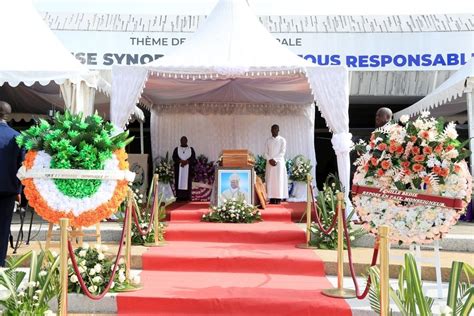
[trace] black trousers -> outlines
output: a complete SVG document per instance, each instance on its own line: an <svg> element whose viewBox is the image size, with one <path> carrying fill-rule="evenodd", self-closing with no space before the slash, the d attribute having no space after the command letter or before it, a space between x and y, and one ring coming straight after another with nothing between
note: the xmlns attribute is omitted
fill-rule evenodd
<svg viewBox="0 0 474 316"><path fill-rule="evenodd" d="M0 194L0 267L5 267L5 261L8 248L9 239L10 231L10 227L15 204L16 194L11 194L5 195Z"/></svg>

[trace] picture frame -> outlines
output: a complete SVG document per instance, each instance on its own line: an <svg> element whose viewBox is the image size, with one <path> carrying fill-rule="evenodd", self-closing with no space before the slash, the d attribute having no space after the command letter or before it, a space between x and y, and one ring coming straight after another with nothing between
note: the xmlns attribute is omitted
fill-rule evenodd
<svg viewBox="0 0 474 316"><path fill-rule="evenodd" d="M217 180L217 205L220 206L227 200L235 198L236 199L242 199L253 205L254 203L254 185L255 183L253 167L243 168L220 167L217 170L216 182Z"/></svg>

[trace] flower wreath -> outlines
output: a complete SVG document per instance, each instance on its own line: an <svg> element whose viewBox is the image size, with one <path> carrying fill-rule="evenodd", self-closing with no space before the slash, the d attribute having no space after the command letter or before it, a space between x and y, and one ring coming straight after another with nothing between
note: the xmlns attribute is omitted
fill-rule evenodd
<svg viewBox="0 0 474 316"><path fill-rule="evenodd" d="M123 148L130 140L126 132L112 137L113 127L110 123L105 123L97 114L84 119L81 115L74 115L67 112L63 115L57 114L53 123L41 120L39 124L30 128L17 137L17 143L28 150L19 175L25 188L24 192L30 204L40 216L49 222L56 223L62 218L69 218L72 226L89 226L109 217L116 211L127 195L129 177L127 155ZM55 173L67 171L71 174L78 174L86 170L93 175L87 178L76 177L58 178L44 176L45 172ZM103 172L111 174L123 174L123 177L104 177L100 179L93 177L97 170ZM36 173L41 175L32 176Z"/></svg>
<svg viewBox="0 0 474 316"><path fill-rule="evenodd" d="M361 154L355 164L357 168L353 181L354 185L375 187L384 189L423 193L435 196L452 198L461 200L462 209L427 205L414 202L401 202L396 200L361 194L353 197L355 208L364 224L364 228L374 234L380 225L390 225L392 242L405 243L427 243L441 238L457 221L471 199L472 189L472 177L464 160L469 153L457 139L458 135L453 122L449 123L446 127L442 119L429 118L429 112L424 112L415 121L409 121L407 116L402 116L399 123L389 123L373 132L369 144L360 141L354 148Z"/></svg>

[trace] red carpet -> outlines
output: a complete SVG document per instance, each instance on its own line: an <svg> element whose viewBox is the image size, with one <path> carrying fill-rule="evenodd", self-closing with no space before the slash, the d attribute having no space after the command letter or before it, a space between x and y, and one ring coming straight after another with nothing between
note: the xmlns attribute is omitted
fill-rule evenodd
<svg viewBox="0 0 474 316"><path fill-rule="evenodd" d="M298 249L293 245L305 242L304 231L291 222L292 212L288 206L272 207L262 211L262 217L268 221L254 224L229 224L201 223L195 214L206 209L203 203L174 206L166 235L169 245L161 248L150 248L143 256L143 270L141 277L144 289L136 292L122 293L117 296L118 314L164 315L352 315L349 306L342 300L329 298L322 295L321 290L332 286L324 276L324 264L313 251Z"/></svg>

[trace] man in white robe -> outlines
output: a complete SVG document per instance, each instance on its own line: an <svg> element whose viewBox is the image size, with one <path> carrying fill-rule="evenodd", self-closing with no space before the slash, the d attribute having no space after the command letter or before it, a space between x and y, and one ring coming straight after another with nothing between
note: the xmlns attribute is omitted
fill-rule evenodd
<svg viewBox="0 0 474 316"><path fill-rule="evenodd" d="M264 157L267 160L265 178L266 181L267 195L270 200L270 204L279 204L282 199L288 199L288 180L285 160L286 148L286 141L283 137L279 136L279 126L275 124L271 128L271 132L272 136L266 141Z"/></svg>
<svg viewBox="0 0 474 316"><path fill-rule="evenodd" d="M192 181L194 170L193 170L196 159L194 149L188 145L188 141L186 136L182 136L180 140L180 146L176 147L173 152L174 169L176 197L178 201L192 201Z"/></svg>

